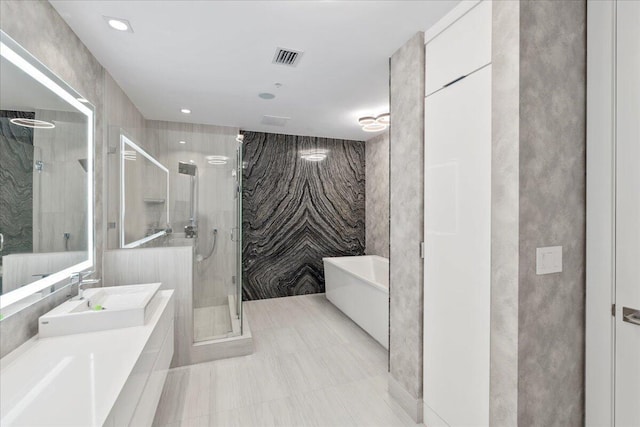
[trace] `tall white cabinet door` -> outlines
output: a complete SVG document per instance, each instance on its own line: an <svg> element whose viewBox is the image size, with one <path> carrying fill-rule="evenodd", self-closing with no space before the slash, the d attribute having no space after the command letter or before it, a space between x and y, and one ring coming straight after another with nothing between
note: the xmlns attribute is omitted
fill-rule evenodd
<svg viewBox="0 0 640 427"><path fill-rule="evenodd" d="M439 425L460 426L484 426L489 424L490 315L491 181L491 66L489 65L454 84L427 97L425 103L425 214L424 379L425 424L430 427Z"/></svg>
<svg viewBox="0 0 640 427"><path fill-rule="evenodd" d="M640 1L617 1L617 76L616 171L616 336L615 423L617 427L640 426Z"/></svg>
<svg viewBox="0 0 640 427"><path fill-rule="evenodd" d="M429 60L426 68L425 95L428 95L440 89L445 85L456 79L467 75L491 62L492 4L490 0L484 0L476 5L453 24L427 43L425 52Z"/></svg>

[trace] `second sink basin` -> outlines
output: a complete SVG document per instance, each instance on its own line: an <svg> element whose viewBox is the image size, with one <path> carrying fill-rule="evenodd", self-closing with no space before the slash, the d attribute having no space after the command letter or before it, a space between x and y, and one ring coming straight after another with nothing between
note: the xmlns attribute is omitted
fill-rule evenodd
<svg viewBox="0 0 640 427"><path fill-rule="evenodd" d="M153 313L154 299L161 284L157 283L147 284L119 286L88 289L84 291L84 296L82 300L75 299L67 301L39 318L39 337L43 338L64 335L144 325L149 315Z"/></svg>

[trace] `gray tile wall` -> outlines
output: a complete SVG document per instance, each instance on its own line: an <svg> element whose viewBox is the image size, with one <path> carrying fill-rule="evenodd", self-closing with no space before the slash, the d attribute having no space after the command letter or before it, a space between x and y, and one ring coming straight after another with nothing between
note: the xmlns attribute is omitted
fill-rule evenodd
<svg viewBox="0 0 640 427"><path fill-rule="evenodd" d="M424 78L425 72L424 33L420 32L415 35L391 57L390 70L390 110L392 121L390 128L390 338L390 353L389 360L391 377L415 399L422 398L423 286L423 263L419 253L423 234L424 106Z"/></svg>
<svg viewBox="0 0 640 427"><path fill-rule="evenodd" d="M365 231L366 235L366 245L365 254L370 255L377 255L388 258L389 254L389 131L384 132L370 139L365 142L366 207L365 211L366 221Z"/></svg>
<svg viewBox="0 0 640 427"><path fill-rule="evenodd" d="M492 140L491 275L490 425L498 427L509 427L517 425L518 405L518 304L519 220L518 210L519 196L519 61L520 3L516 1L493 2L492 55Z"/></svg>
<svg viewBox="0 0 640 427"><path fill-rule="evenodd" d="M121 130L137 144L152 155L156 156L158 150L154 139L151 143L147 142L146 133L146 120L110 75L105 72L105 109L107 128L104 135L106 149L112 154L106 154L104 181L105 207L106 217L104 223L105 245L106 249L118 249L120 230L119 226L120 174L119 147ZM107 223L115 223L116 228L108 228Z"/></svg>
<svg viewBox="0 0 640 427"><path fill-rule="evenodd" d="M519 166L520 186L519 216L520 220L518 375L518 424L525 426L582 426L584 421L585 245L585 126L586 46L586 3L582 1L527 1L520 2L520 158ZM537 276L535 272L535 247L563 245L563 273Z"/></svg>

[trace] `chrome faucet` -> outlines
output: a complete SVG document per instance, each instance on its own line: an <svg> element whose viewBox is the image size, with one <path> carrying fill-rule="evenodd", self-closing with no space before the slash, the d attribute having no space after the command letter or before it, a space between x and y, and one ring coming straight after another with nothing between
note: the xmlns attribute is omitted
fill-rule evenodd
<svg viewBox="0 0 640 427"><path fill-rule="evenodd" d="M85 280L84 277L88 276L94 273L94 271L90 271L86 272L76 272L71 274L70 279L72 285L75 279L77 279L78 291L77 300L84 300L83 293L84 289L83 288L84 285L96 284L100 283L100 279L91 279Z"/></svg>

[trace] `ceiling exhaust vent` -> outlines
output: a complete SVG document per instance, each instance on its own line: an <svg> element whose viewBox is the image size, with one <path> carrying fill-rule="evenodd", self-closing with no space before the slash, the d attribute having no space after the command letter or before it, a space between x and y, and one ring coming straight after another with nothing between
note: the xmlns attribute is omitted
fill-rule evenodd
<svg viewBox="0 0 640 427"><path fill-rule="evenodd" d="M264 115L261 121L261 124L273 126L278 126L282 127L286 125L286 123L291 119L288 117L282 117L276 116Z"/></svg>
<svg viewBox="0 0 640 427"><path fill-rule="evenodd" d="M277 48L272 62L275 64L288 65L286 66L296 67L303 53L302 51L297 51L289 49Z"/></svg>

